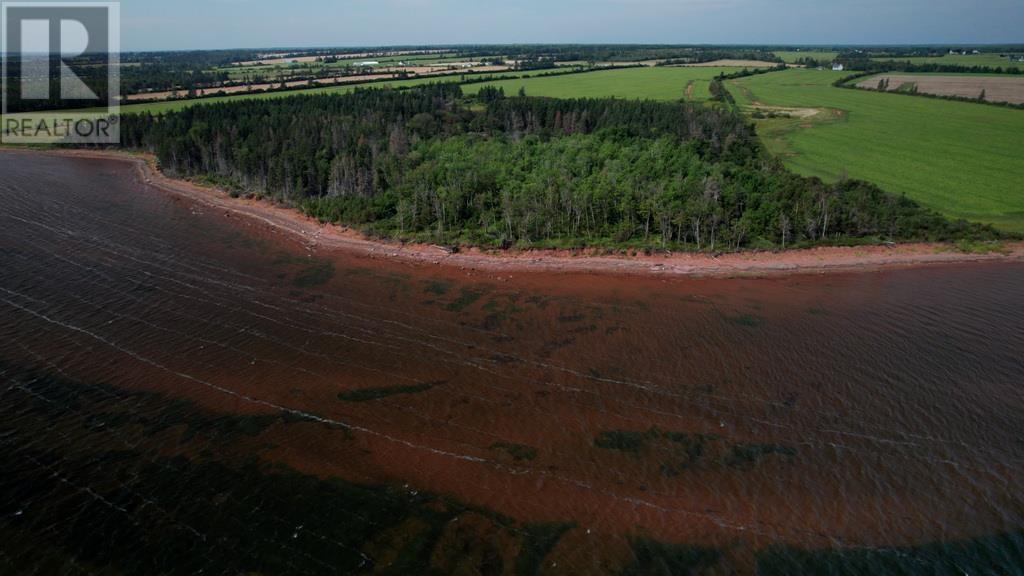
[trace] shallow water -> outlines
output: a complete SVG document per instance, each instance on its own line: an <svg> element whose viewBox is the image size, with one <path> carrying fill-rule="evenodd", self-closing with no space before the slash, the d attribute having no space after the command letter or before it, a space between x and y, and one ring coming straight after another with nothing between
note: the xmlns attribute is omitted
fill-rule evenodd
<svg viewBox="0 0 1024 576"><path fill-rule="evenodd" d="M7 467L0 481L0 573L94 573L106 566L129 573L298 573L375 572L550 573L1023 573L1024 498L1017 485L1024 465L1024 265L990 264L775 279L723 280L477 272L325 252L252 222L146 187L124 163L0 153L0 448Z"/></svg>

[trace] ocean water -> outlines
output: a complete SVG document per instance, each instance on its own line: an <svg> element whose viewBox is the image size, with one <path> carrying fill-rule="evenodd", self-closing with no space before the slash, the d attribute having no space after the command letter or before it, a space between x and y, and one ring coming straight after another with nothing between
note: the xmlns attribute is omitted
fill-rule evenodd
<svg viewBox="0 0 1024 576"><path fill-rule="evenodd" d="M0 160L0 574L333 574L337 573L586 574L1024 574L1024 314L1024 264L986 264L764 279L692 279L466 270L331 252L261 225L145 186L127 163L2 152Z"/></svg>

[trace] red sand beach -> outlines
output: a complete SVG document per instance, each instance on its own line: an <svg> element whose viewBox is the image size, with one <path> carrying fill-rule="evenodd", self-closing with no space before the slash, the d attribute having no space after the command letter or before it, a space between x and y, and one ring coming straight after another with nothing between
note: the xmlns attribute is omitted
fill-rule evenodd
<svg viewBox="0 0 1024 576"><path fill-rule="evenodd" d="M737 252L718 255L693 253L642 255L597 255L595 251L541 250L520 250L498 251L470 248L451 254L430 245L392 243L369 239L357 231L331 224L323 224L292 209L266 201L231 197L226 191L166 176L158 170L153 157L120 152L75 150L71 151L46 151L51 154L126 160L134 163L145 182L166 191L225 211L225 216L239 215L254 219L272 228L300 236L312 248L334 248L348 250L378 258L391 258L491 272L514 272L519 271L636 274L706 277L753 277L785 274L887 269L939 264L1024 260L1024 242L1005 243L1003 252L982 254L962 252L947 244L925 243L847 247L827 247L782 251Z"/></svg>

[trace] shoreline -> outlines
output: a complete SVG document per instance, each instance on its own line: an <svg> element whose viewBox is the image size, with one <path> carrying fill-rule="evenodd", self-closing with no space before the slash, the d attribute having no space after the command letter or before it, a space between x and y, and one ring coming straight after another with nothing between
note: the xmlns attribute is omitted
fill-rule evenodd
<svg viewBox="0 0 1024 576"><path fill-rule="evenodd" d="M777 276L847 272L863 272L951 264L1013 262L1024 262L1024 241L1004 242L1005 251L1000 253L965 253L948 244L926 243L840 247L823 247L772 252L745 251L715 255L704 253L682 253L627 256L622 254L600 255L553 249L495 251L476 248L460 248L459 252L450 254L435 246L374 240L355 230L334 224L325 224L294 209L263 200L231 197L225 190L167 176L156 167L154 157L147 154L118 151L74 150L40 150L0 147L0 151L127 162L133 164L141 182L170 194L224 210L227 217L235 214L258 221L271 228L297 237L310 249L321 248L342 250L368 257L491 272L547 272L724 278Z"/></svg>

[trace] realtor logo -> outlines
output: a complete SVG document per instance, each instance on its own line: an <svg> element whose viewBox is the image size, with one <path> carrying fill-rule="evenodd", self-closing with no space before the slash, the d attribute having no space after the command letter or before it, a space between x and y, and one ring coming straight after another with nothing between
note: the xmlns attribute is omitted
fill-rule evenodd
<svg viewBox="0 0 1024 576"><path fill-rule="evenodd" d="M46 2L2 1L3 58L3 120L0 137L4 143L19 144L113 144L119 142L118 106L120 97L119 57L120 47L119 2Z"/></svg>

